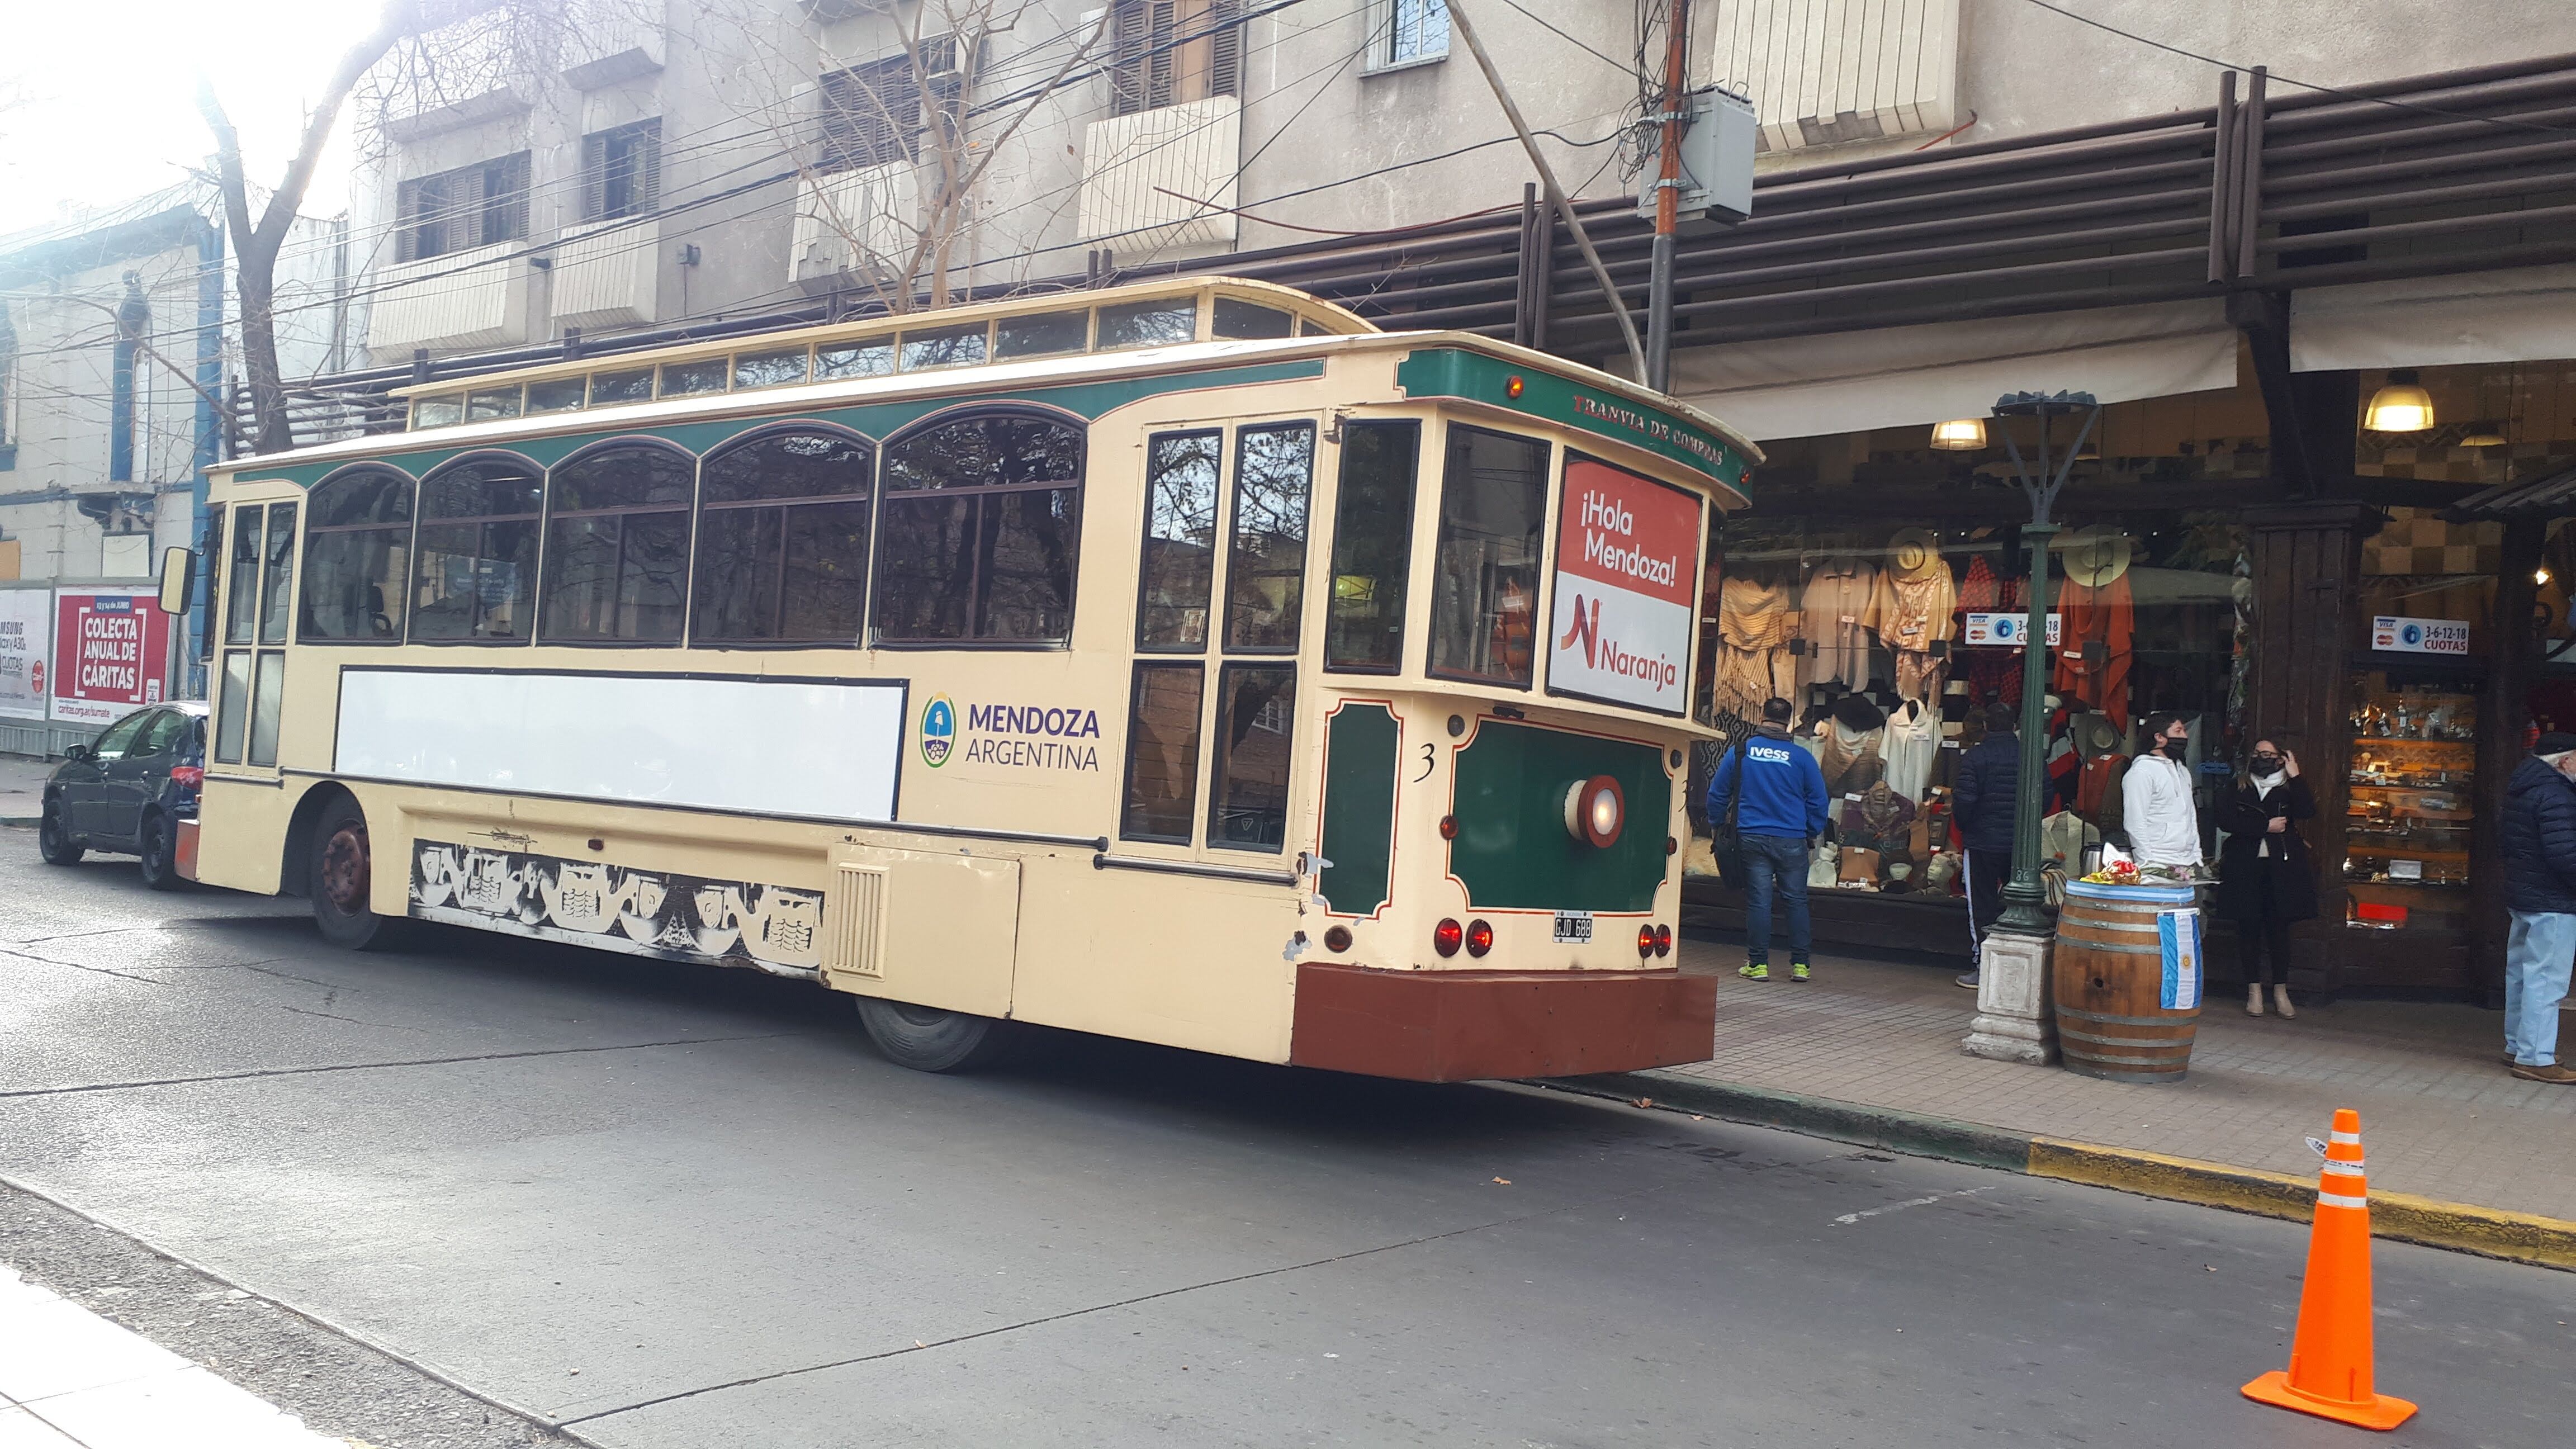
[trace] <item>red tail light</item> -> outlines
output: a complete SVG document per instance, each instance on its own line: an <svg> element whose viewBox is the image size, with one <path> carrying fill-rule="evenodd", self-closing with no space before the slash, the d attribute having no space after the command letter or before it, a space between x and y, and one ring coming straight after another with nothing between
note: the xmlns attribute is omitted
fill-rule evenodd
<svg viewBox="0 0 2576 1449"><path fill-rule="evenodd" d="M201 787L204 774L202 767L182 765L172 767L169 778L176 784L192 789Z"/></svg>
<svg viewBox="0 0 2576 1449"><path fill-rule="evenodd" d="M1461 945L1464 933L1460 923L1453 919L1442 919L1435 928L1433 945L1438 954L1444 958L1454 956Z"/></svg>
<svg viewBox="0 0 2576 1449"><path fill-rule="evenodd" d="M1651 957L1655 953L1656 941L1656 928L1651 925L1641 925L1638 936L1638 948L1641 958Z"/></svg>
<svg viewBox="0 0 2576 1449"><path fill-rule="evenodd" d="M1672 948L1673 933L1668 924L1655 927L1655 941L1654 950L1657 957L1669 955Z"/></svg>
<svg viewBox="0 0 2576 1449"><path fill-rule="evenodd" d="M1454 815L1444 815L1439 822L1438 827L1439 833L1444 840L1454 840L1458 833L1458 824Z"/></svg>
<svg viewBox="0 0 2576 1449"><path fill-rule="evenodd" d="M1489 952L1495 942L1493 929L1487 921L1478 918L1468 926L1465 935L1466 949L1471 956L1481 958Z"/></svg>

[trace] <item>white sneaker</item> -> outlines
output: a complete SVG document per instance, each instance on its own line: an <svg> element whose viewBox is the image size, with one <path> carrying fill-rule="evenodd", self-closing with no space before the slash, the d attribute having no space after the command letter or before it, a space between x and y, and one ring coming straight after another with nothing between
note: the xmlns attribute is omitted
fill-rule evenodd
<svg viewBox="0 0 2576 1449"><path fill-rule="evenodd" d="M2275 984L2273 997L2276 1014L2285 1019L2295 1018L2297 1013L2288 994L2286 984Z"/></svg>
<svg viewBox="0 0 2576 1449"><path fill-rule="evenodd" d="M2264 1013L2262 989L2259 984L2249 985L2246 1006L2248 1016L2261 1017Z"/></svg>

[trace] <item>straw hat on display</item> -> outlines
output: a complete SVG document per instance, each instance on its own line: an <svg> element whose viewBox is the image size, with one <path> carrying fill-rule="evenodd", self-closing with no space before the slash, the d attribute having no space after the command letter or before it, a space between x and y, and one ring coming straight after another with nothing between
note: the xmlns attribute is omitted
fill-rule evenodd
<svg viewBox="0 0 2576 1449"><path fill-rule="evenodd" d="M1931 577L1934 571L1944 567L1936 540L1930 532L1921 528L1905 528L1891 536L1886 555L1888 572L1899 579L1912 581Z"/></svg>
<svg viewBox="0 0 2576 1449"><path fill-rule="evenodd" d="M2104 588L2127 573L2131 560L2131 543L2125 534L2112 525L2094 525L2072 531L2056 545L2062 551L2062 563L2069 580L2094 589Z"/></svg>

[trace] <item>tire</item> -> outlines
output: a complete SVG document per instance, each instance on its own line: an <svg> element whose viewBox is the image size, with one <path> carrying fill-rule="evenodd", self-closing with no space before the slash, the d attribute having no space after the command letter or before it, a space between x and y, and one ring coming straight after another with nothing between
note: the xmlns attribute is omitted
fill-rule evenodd
<svg viewBox="0 0 2576 1449"><path fill-rule="evenodd" d="M158 812L148 812L141 822L137 839L140 874L143 882L148 888L158 891L175 891L188 884L178 871L176 860L176 836L172 823Z"/></svg>
<svg viewBox="0 0 2576 1449"><path fill-rule="evenodd" d="M396 944L403 922L378 915L369 904L372 864L365 816L354 800L343 798L325 806L316 822L308 868L308 890L318 931L328 943L350 950L382 950Z"/></svg>
<svg viewBox="0 0 2576 1449"><path fill-rule="evenodd" d="M47 804L42 810L39 833L40 856L48 865L71 866L79 864L86 854L86 847L63 826L58 805Z"/></svg>
<svg viewBox="0 0 2576 1449"><path fill-rule="evenodd" d="M1001 1057L1009 1038L1008 1024L992 1018L861 996L856 1003L864 1027L881 1052L895 1064L919 1071L941 1073L972 1070L989 1064Z"/></svg>

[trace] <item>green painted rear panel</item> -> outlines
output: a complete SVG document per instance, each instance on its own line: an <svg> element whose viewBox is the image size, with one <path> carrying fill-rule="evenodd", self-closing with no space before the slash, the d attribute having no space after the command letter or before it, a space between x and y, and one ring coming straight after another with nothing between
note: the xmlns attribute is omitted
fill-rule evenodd
<svg viewBox="0 0 2576 1449"><path fill-rule="evenodd" d="M1369 917L1389 899L1400 725L1384 705L1347 703L1332 715L1327 726L1321 854L1333 864L1322 872L1318 890L1332 912Z"/></svg>
<svg viewBox="0 0 2576 1449"><path fill-rule="evenodd" d="M1649 910L1667 869L1665 842L1671 806L1671 787L1657 747L1487 719L1457 756L1454 805L1459 834L1450 844L1450 871L1464 883L1473 909L1578 909L1608 912ZM1615 845L1601 850L1573 838L1564 825L1564 799L1570 787L1599 773L1618 779L1627 803L1627 823Z"/></svg>

